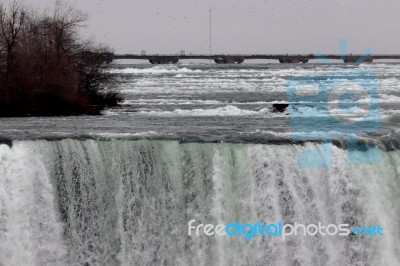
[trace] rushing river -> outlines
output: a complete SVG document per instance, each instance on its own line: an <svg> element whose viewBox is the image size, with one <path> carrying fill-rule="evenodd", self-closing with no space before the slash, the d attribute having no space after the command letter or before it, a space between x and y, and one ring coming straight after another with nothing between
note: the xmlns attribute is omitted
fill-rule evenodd
<svg viewBox="0 0 400 266"><path fill-rule="evenodd" d="M320 64L286 65L282 64L226 65L193 64L172 66L117 65L111 70L118 78L117 88L126 98L120 107L107 110L101 116L1 118L0 139L4 144L0 145L0 266L39 265L295 265L400 265L400 157L398 135L400 119L400 64L374 63L357 66L328 66ZM348 132L343 136L340 127L330 128L313 122L316 117L331 117L336 111L326 112L326 102L289 101L288 83L293 77L316 77L328 86L338 81L377 84L378 115L370 118L372 124L382 124L369 132ZM275 222L313 224L348 224L352 227L364 225L380 225L384 231L383 236L348 235L344 236L292 236L284 240L278 237L256 237L249 242L242 237L214 236L188 236L188 222L193 219L205 224ZM326 135L336 131L329 157L320 152L319 157L329 162L325 168L299 168L299 158L307 150L321 151ZM349 150L348 137L354 135L378 149L379 159L367 149ZM293 120L299 117L310 121L306 139L298 139L299 132L294 132ZM286 111L274 112L273 103L290 103ZM358 73L371 68L377 76L363 76ZM349 162L349 154L363 159L357 163ZM349 111L346 115L350 121L356 113ZM344 108L355 108L345 104Z"/></svg>

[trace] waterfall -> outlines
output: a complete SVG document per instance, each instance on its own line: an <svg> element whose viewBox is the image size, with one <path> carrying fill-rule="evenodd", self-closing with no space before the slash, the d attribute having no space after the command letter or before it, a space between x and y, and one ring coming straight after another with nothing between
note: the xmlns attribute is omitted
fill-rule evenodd
<svg viewBox="0 0 400 266"><path fill-rule="evenodd" d="M380 164L349 164L344 149L333 146L333 167L326 169L302 169L297 165L300 152L312 149L317 150L319 144L289 145L186 143L171 141L140 140L136 141L106 141L65 139L58 141L14 141L12 147L0 144L0 265L196 265L400 265L399 241L400 237L400 151L382 151ZM216 236L188 236L188 222L194 218L198 223L213 224L238 222L245 223L267 222L340 224L361 225L381 225L384 229L384 237L361 236L294 236L286 239L258 236L248 242L242 237Z"/></svg>

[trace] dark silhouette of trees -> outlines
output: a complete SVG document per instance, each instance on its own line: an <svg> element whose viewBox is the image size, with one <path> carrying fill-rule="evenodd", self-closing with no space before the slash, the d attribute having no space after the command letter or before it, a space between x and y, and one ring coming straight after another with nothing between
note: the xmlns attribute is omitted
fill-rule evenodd
<svg viewBox="0 0 400 266"><path fill-rule="evenodd" d="M81 41L78 32L87 18L85 14L58 0L53 11L38 15L35 11L28 10L15 1L8 6L0 5L0 116L53 115L97 114L106 107L116 105L122 98L112 90L112 76L105 70L109 65L111 52L109 48L96 45L89 41Z"/></svg>
<svg viewBox="0 0 400 266"><path fill-rule="evenodd" d="M4 4L0 4L0 29L2 38L0 39L1 43L2 49L6 55L6 74L8 75L11 70L12 64L15 54L15 47L17 43L20 33L25 23L26 17L25 13L22 7L15 1L10 5L8 12L4 6Z"/></svg>

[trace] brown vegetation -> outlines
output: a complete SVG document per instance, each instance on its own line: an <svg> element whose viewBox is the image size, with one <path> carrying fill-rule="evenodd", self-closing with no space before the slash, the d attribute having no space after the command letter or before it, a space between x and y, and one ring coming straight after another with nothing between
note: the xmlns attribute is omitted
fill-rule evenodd
<svg viewBox="0 0 400 266"><path fill-rule="evenodd" d="M117 105L121 99L119 95L111 90L112 83L110 74L105 71L111 60L107 60L111 54L106 47L98 47L89 42L80 40L78 30L86 20L86 15L65 4L61 1L57 1L54 10L40 15L21 6L18 2L14 1L7 6L0 3L0 116L18 116L37 115L42 116L88 114L98 114L104 107Z"/></svg>

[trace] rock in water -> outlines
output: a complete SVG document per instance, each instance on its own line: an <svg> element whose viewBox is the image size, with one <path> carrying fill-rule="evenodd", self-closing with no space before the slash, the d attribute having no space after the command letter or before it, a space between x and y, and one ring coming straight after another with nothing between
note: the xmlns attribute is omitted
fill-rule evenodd
<svg viewBox="0 0 400 266"><path fill-rule="evenodd" d="M281 113L285 111L289 105L290 104L273 104L273 108L272 111L275 112L281 112Z"/></svg>

